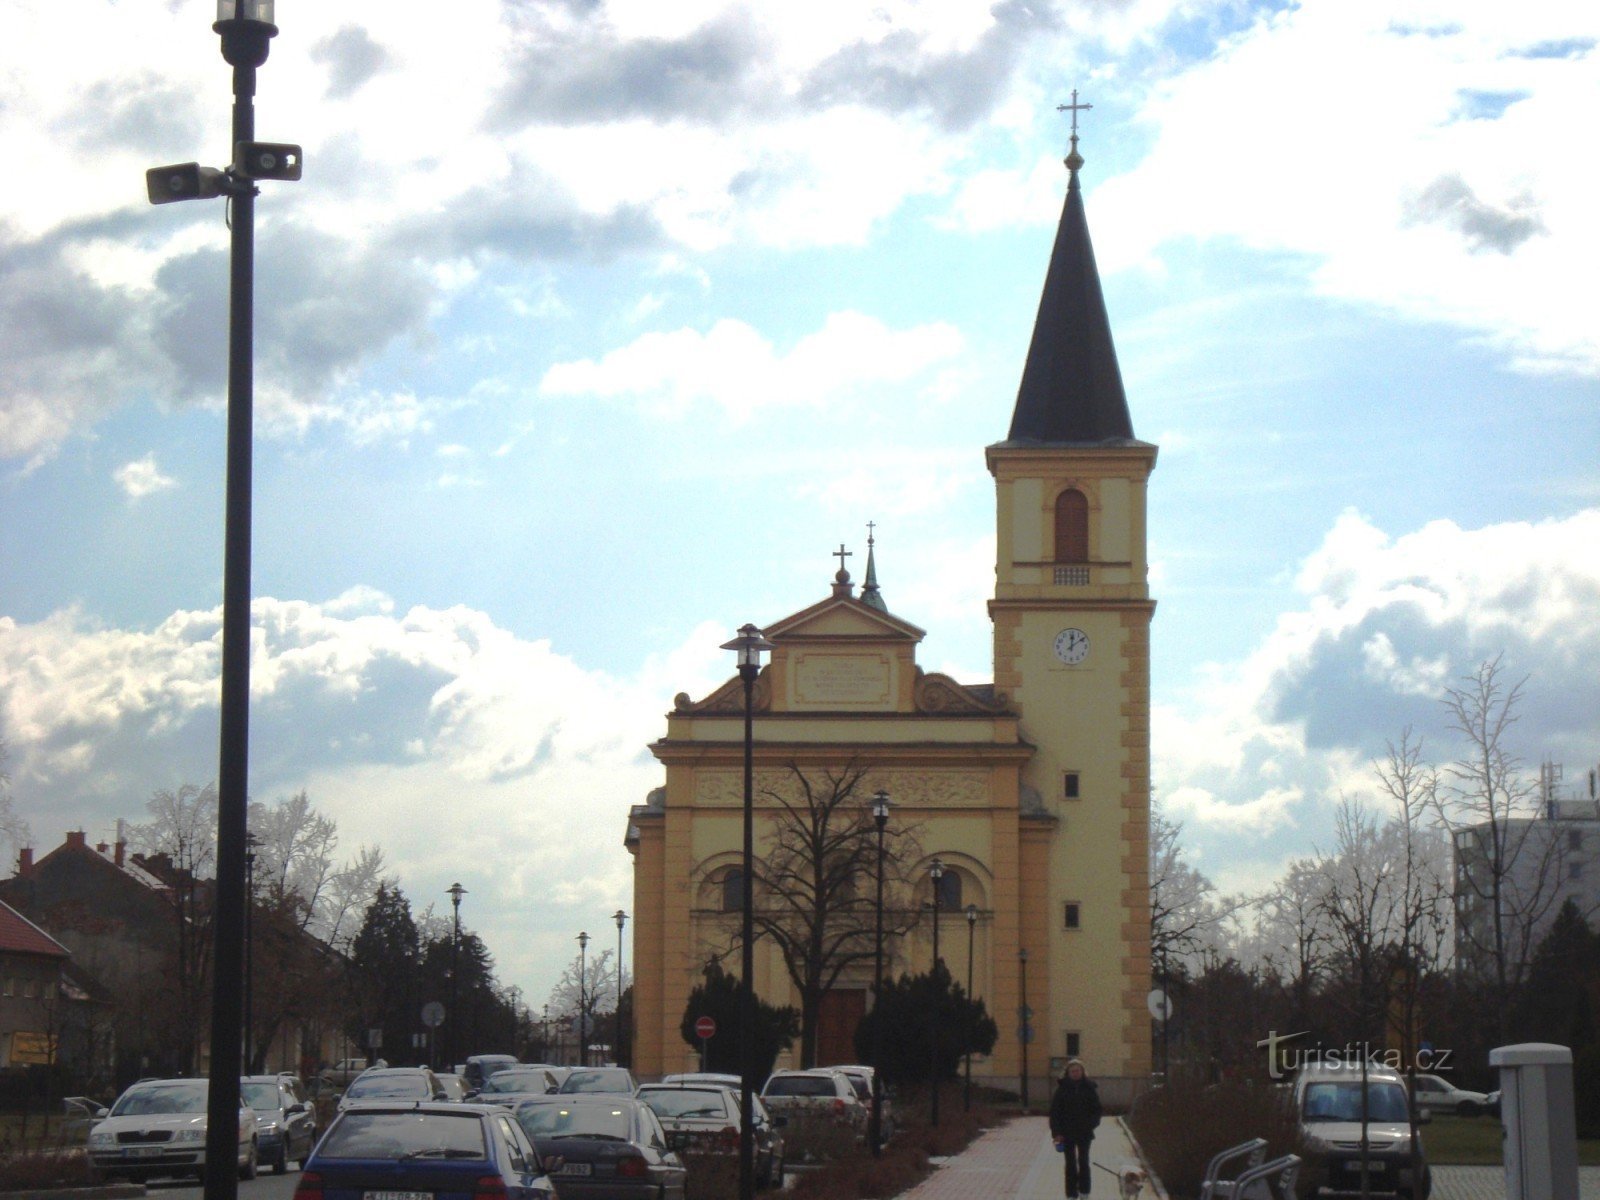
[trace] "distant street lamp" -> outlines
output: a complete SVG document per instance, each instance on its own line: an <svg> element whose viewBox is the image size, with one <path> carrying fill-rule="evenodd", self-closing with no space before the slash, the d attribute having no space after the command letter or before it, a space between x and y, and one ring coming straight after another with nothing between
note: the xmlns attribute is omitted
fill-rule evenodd
<svg viewBox="0 0 1600 1200"><path fill-rule="evenodd" d="M236 1197L237 1111L240 1101L239 1072L243 1049L243 1002L241 984L244 966L250 669L251 517L253 438L253 362L254 198L258 179L295 180L301 175L301 147L255 142L253 102L257 70L268 58L270 39L276 35L273 0L218 0L213 28L220 38L222 56L233 68L230 164L224 171L187 162L146 171L147 195L152 204L226 196L231 230L222 632L221 644L218 802L212 945L211 1086L207 1093L205 1200L232 1200Z"/></svg>
<svg viewBox="0 0 1600 1200"><path fill-rule="evenodd" d="M628 1062L625 1054L626 1030L623 1011L623 930L628 915L620 907L614 915L618 936L617 977L616 985L617 999L615 1020L617 1045L616 1050L617 1065L627 1066Z"/></svg>
<svg viewBox="0 0 1600 1200"><path fill-rule="evenodd" d="M586 931L581 931L577 938L580 946L580 976L578 1024L580 1065L587 1067L587 1021L586 998L586 951L590 938Z"/></svg>
<svg viewBox="0 0 1600 1200"><path fill-rule="evenodd" d="M936 1001L930 1008L931 1036L931 1077L930 1122L932 1126L939 1126L939 1066L940 1022L942 1014ZM932 882L933 952L933 966L931 975L935 984L940 963L939 942L939 925L941 881L946 871L941 859L935 858L929 868Z"/></svg>
<svg viewBox="0 0 1600 1200"><path fill-rule="evenodd" d="M1021 1062L1022 1066L1021 1081L1021 1100L1024 1113L1029 1109L1029 1066L1028 1047L1031 1034L1031 1014L1027 1002L1027 971L1028 952L1025 947L1018 950L1021 1002L1019 1011L1020 1020Z"/></svg>
<svg viewBox="0 0 1600 1200"><path fill-rule="evenodd" d="M979 914L976 905L969 903L965 910L969 931L967 963L967 1001L970 1006L973 1000L973 974L975 930ZM966 1046L963 1097L963 1111L971 1112L971 1046L972 1042L971 1031L968 1030Z"/></svg>
<svg viewBox="0 0 1600 1200"><path fill-rule="evenodd" d="M872 1048L873 1083L870 1137L873 1157L880 1157L882 1150L882 1093L884 1084L882 1054L882 1030L884 1015L881 1005L883 981L883 947L885 832L890 812L890 795L886 789L880 788L873 793L871 810L877 833L876 847L877 855L875 922L874 1007L872 1027Z"/></svg>
<svg viewBox="0 0 1600 1200"><path fill-rule="evenodd" d="M450 1009L447 1015L447 1043L450 1053L447 1057L447 1065L453 1066L460 1056L460 1048L455 1030L460 1027L461 1019L458 1009L459 990L458 985L460 933L460 912L461 898L469 892L456 881L446 892L451 898L453 910L453 927L450 984Z"/></svg>
<svg viewBox="0 0 1600 1200"><path fill-rule="evenodd" d="M738 637L720 647L735 652L744 695L742 897L742 983L738 1045L741 1079L740 1102L740 1133L739 1200L754 1200L753 1136L754 1048L753 1028L755 1020L753 894L753 736L754 686L760 671L762 653L775 648L755 625L748 623L740 628Z"/></svg>

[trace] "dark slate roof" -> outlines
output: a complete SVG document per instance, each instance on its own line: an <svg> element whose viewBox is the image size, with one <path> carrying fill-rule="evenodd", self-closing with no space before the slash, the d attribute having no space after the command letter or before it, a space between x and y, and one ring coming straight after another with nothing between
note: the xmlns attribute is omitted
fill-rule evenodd
<svg viewBox="0 0 1600 1200"><path fill-rule="evenodd" d="M1069 159L1069 186L1037 314L1033 335L1007 440L1012 443L1099 443L1132 441L1134 436L1090 239L1076 165L1082 159Z"/></svg>

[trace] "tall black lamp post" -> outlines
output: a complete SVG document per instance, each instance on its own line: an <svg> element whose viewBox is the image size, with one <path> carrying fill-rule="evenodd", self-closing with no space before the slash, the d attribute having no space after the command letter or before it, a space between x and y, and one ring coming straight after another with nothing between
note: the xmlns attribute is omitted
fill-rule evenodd
<svg viewBox="0 0 1600 1200"><path fill-rule="evenodd" d="M938 1005L930 1006L931 1030L931 1073L930 1124L936 1127L939 1123L940 1020L943 1015L938 1009ZM932 882L933 958L932 976L937 984L937 972L940 964L939 939L941 882L944 875L944 864L936 857L930 865L930 875Z"/></svg>
<svg viewBox="0 0 1600 1200"><path fill-rule="evenodd" d="M877 864L876 881L874 979L874 1010L872 1028L872 1047L873 1085L871 1115L870 1138L873 1157L880 1157L882 1150L882 1094L884 1086L884 1075L882 1057L882 1030L884 1014L876 1010L881 1003L883 980L883 946L885 833L890 811L890 795L886 789L880 788L873 793L871 810L877 834L876 845Z"/></svg>
<svg viewBox="0 0 1600 1200"><path fill-rule="evenodd" d="M973 977L975 930L979 914L976 905L969 903L964 909L969 931L967 963L967 1000L970 1005L973 999ZM971 1031L968 1030L964 1069L963 1110L969 1112L971 1107Z"/></svg>
<svg viewBox="0 0 1600 1200"><path fill-rule="evenodd" d="M577 938L580 946L580 976L578 1025L580 1066L587 1066L587 1015L586 992L586 950L590 939L586 931L581 931Z"/></svg>
<svg viewBox="0 0 1600 1200"><path fill-rule="evenodd" d="M1028 958L1028 950L1024 947L1019 949L1018 954L1020 977L1020 1004L1019 1011L1020 1023L1019 1038L1021 1042L1021 1101L1024 1112L1029 1110L1029 1043L1031 1036L1031 1012L1027 1004L1026 970Z"/></svg>
<svg viewBox="0 0 1600 1200"><path fill-rule="evenodd" d="M774 648L758 627L748 623L740 628L738 637L720 647L735 652L744 695L743 774L742 917L742 970L738 1048L741 1077L739 1199L750 1200L754 1197L753 1124L755 998L754 985L753 855L753 735L754 687L761 668L761 654Z"/></svg>
<svg viewBox="0 0 1600 1200"><path fill-rule="evenodd" d="M448 1038L447 1043L450 1053L447 1057L447 1064L453 1067L460 1055L460 1049L454 1029L461 1027L461 1017L458 1009L459 991L458 987L460 930L460 908L462 897L469 892L458 882L454 882L447 892L451 899L453 911L453 926L450 981L450 1007L446 1017Z"/></svg>
<svg viewBox="0 0 1600 1200"><path fill-rule="evenodd" d="M243 1022L241 986L245 937L250 615L250 557L253 432L253 205L257 179L299 179L301 170L300 147L255 142L253 101L256 71L268 58L270 39L277 34L273 0L218 0L214 29L220 37L222 55L233 69L231 160L225 171L189 163L155 168L146 172L147 194L152 204L227 196L231 226L227 430L216 879L213 921L213 991L205 1182L206 1200L233 1200L237 1196L236 1137Z"/></svg>
<svg viewBox="0 0 1600 1200"><path fill-rule="evenodd" d="M613 914L618 933L617 979L616 986L617 995L615 1020L617 1045L615 1051L618 1065L627 1066L628 1062L625 1053L625 1038L626 1028L623 1010L623 930L628 915L620 908Z"/></svg>

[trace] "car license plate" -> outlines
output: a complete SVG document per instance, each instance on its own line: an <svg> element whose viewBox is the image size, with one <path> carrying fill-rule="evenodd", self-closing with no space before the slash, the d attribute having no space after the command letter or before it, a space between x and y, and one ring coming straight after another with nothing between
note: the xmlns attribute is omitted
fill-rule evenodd
<svg viewBox="0 0 1600 1200"><path fill-rule="evenodd" d="M592 1174L592 1164L585 1162L565 1162L558 1173L565 1176L588 1176Z"/></svg>
<svg viewBox="0 0 1600 1200"><path fill-rule="evenodd" d="M435 1200L432 1192L389 1190L368 1190L363 1193L363 1200Z"/></svg>
<svg viewBox="0 0 1600 1200"><path fill-rule="evenodd" d="M151 1146L149 1147L137 1147L128 1149L126 1152L130 1157L156 1157L163 1153L165 1148L160 1146Z"/></svg>
<svg viewBox="0 0 1600 1200"><path fill-rule="evenodd" d="M1367 1169L1370 1173L1380 1173L1386 1170L1387 1164L1383 1161L1373 1160L1368 1162ZM1360 1159L1353 1159L1348 1162L1348 1169L1353 1173L1360 1173L1362 1166Z"/></svg>

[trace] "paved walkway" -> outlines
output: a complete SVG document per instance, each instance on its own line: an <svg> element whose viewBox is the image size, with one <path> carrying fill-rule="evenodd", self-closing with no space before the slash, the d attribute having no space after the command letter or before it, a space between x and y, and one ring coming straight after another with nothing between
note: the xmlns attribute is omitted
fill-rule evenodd
<svg viewBox="0 0 1600 1200"><path fill-rule="evenodd" d="M1064 1165L1062 1156L1053 1149L1045 1117L1019 1118L984 1134L961 1154L945 1161L931 1176L896 1200L1064 1200ZM1090 1159L1095 1165L1092 1195L1100 1200L1116 1200L1115 1180L1102 1167L1115 1169L1127 1165L1143 1165L1134 1143L1120 1119L1108 1117L1097 1130ZM1506 1200L1502 1167L1434 1166L1432 1200ZM1600 1200L1600 1167L1580 1167L1580 1200ZM1152 1182L1144 1188L1143 1200L1167 1200Z"/></svg>
<svg viewBox="0 0 1600 1200"><path fill-rule="evenodd" d="M945 1161L929 1178L905 1193L897 1200L1064 1200L1064 1157L1053 1149L1046 1117L1021 1117L984 1134L959 1155ZM1112 1200L1117 1196L1116 1181L1102 1167L1116 1169L1129 1165L1141 1165L1139 1156L1120 1119L1107 1117L1098 1129L1091 1149L1091 1163L1095 1164L1092 1195ZM1147 1186L1144 1191L1144 1200L1164 1200L1164 1195Z"/></svg>

